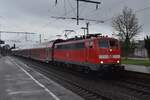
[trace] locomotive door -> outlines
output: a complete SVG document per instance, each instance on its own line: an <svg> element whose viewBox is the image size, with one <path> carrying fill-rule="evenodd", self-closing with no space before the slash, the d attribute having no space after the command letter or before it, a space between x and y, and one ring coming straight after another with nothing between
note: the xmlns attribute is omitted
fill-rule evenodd
<svg viewBox="0 0 150 100"><path fill-rule="evenodd" d="M86 61L87 63L91 63L91 59L92 55L91 56L92 52L92 49L94 45L93 41L87 41L86 44Z"/></svg>

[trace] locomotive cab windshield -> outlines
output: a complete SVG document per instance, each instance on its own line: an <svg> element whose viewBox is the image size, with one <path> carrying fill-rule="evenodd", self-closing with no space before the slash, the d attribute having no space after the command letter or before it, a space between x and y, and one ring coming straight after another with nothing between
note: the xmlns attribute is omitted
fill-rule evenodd
<svg viewBox="0 0 150 100"><path fill-rule="evenodd" d="M115 49L119 48L119 44L117 40L113 39L103 39L99 40L99 47L102 48L108 48Z"/></svg>
<svg viewBox="0 0 150 100"><path fill-rule="evenodd" d="M104 64L119 64L120 62L120 48L119 43L117 39L109 38L100 38L98 41L98 50L99 58L99 62L102 62Z"/></svg>
<svg viewBox="0 0 150 100"><path fill-rule="evenodd" d="M109 40L109 42L110 48L115 49L119 48L119 45L117 40L113 39L114 40Z"/></svg>

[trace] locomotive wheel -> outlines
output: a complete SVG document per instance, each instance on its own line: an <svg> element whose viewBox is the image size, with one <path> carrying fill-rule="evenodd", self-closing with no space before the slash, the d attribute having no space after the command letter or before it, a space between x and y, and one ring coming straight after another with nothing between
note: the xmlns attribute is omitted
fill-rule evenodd
<svg viewBox="0 0 150 100"><path fill-rule="evenodd" d="M70 69L72 68L72 65L67 63L66 66L69 70Z"/></svg>
<svg viewBox="0 0 150 100"><path fill-rule="evenodd" d="M89 67L85 67L83 70L83 71L85 74L89 74L91 71Z"/></svg>

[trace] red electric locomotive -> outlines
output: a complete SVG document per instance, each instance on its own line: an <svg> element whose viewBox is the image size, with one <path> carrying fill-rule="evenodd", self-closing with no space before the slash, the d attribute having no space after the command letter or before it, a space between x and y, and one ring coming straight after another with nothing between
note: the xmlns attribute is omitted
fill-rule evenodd
<svg viewBox="0 0 150 100"><path fill-rule="evenodd" d="M63 63L77 65L81 67L85 72L89 72L90 70L95 71L106 71L119 70L123 70L124 68L125 67L121 66L121 59L120 54L121 52L118 40L116 39L102 36L94 35L90 35L86 37L88 38L74 39L68 40L56 44L54 50L54 61Z"/></svg>
<svg viewBox="0 0 150 100"><path fill-rule="evenodd" d="M120 54L121 52L119 44L119 41L116 39L108 37L100 36L98 34L94 35L89 35L78 38L78 37L70 39L64 40L59 39L57 40L51 41L47 43L37 47L20 50L14 50L15 54L20 55L22 54L23 56L28 55L27 57L38 60L48 62L58 63L60 64L61 63L69 65L76 65L72 67L76 67L81 69L87 73L87 72L92 71L100 71L107 72L105 71L123 70L124 68L125 67L121 66L121 59ZM19 54L18 53L18 52L23 52Z"/></svg>

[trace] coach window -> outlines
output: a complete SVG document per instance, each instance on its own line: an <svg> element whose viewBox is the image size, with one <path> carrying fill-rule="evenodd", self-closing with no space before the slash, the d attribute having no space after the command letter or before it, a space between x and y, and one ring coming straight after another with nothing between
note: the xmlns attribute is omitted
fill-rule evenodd
<svg viewBox="0 0 150 100"><path fill-rule="evenodd" d="M54 48L57 49L58 47L56 44Z"/></svg>
<svg viewBox="0 0 150 100"><path fill-rule="evenodd" d="M60 46L58 45L56 45L56 49L59 49Z"/></svg>
<svg viewBox="0 0 150 100"><path fill-rule="evenodd" d="M68 49L68 45L64 44L66 45L61 45L61 49L63 50Z"/></svg>
<svg viewBox="0 0 150 100"><path fill-rule="evenodd" d="M70 49L70 44L66 44L65 46L64 44L64 49Z"/></svg>
<svg viewBox="0 0 150 100"><path fill-rule="evenodd" d="M80 49L84 48L84 43L76 43L75 46L76 44L76 49Z"/></svg>
<svg viewBox="0 0 150 100"><path fill-rule="evenodd" d="M74 44L70 44L70 49L77 49L77 46L75 42Z"/></svg>
<svg viewBox="0 0 150 100"><path fill-rule="evenodd" d="M66 48L70 50L71 48L72 50L72 44L68 44L67 43Z"/></svg>
<svg viewBox="0 0 150 100"><path fill-rule="evenodd" d="M56 49L62 49L62 45L58 45L57 44Z"/></svg>

